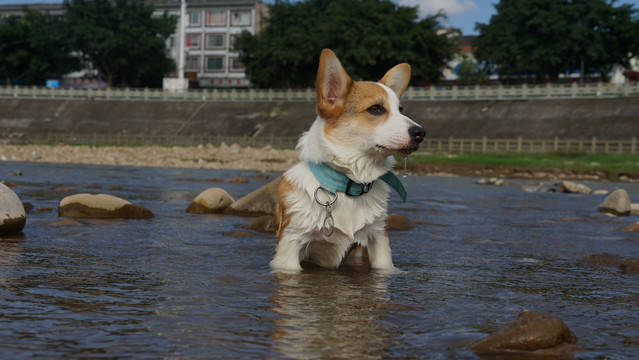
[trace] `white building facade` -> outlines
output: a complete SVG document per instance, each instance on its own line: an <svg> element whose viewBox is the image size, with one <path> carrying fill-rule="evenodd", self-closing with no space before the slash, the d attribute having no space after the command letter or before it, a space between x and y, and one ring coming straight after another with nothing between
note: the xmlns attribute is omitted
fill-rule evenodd
<svg viewBox="0 0 639 360"><path fill-rule="evenodd" d="M259 32L263 24L263 19L268 13L268 6L260 1L250 0L187 0L184 33L184 39L178 39L179 28L183 24L178 20L175 34L170 37L167 43L171 56L178 65L179 41L184 41L185 56L184 69L184 77L189 80L191 87L250 87L251 83L246 75L245 68L239 60L239 55L234 49L234 41L244 30L254 34ZM179 1L152 1L156 8L155 14L159 16L168 10L169 15L179 16L180 5ZM176 70L173 76L178 75Z"/></svg>

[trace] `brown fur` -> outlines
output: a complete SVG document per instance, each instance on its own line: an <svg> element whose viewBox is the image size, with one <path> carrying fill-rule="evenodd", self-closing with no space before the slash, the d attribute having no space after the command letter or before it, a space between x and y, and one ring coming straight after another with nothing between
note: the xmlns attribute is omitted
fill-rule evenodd
<svg viewBox="0 0 639 360"><path fill-rule="evenodd" d="M285 198L287 194L291 193L294 189L293 185L283 176L278 186L277 203L276 201L274 212L274 224L276 228L276 235L279 243L283 232L290 223L291 219L291 215L287 214L287 210L285 202Z"/></svg>

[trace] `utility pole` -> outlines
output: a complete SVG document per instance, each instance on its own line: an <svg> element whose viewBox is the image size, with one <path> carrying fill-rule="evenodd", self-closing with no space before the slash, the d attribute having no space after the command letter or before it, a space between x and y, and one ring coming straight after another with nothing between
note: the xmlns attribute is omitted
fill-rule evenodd
<svg viewBox="0 0 639 360"><path fill-rule="evenodd" d="M186 0L181 0L178 37L179 41L178 56L178 78L181 83L184 78L185 49L184 43L185 41L185 34L184 30L186 25Z"/></svg>

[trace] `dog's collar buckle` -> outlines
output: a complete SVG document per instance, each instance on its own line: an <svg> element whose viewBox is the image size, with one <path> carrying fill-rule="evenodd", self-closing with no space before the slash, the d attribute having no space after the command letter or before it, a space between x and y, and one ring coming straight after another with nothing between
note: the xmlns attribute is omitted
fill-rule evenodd
<svg viewBox="0 0 639 360"><path fill-rule="evenodd" d="M365 194L369 192L374 182L365 183L361 184L355 182L350 179L349 178L344 191L345 194L351 196L360 196ZM359 193L354 187L353 189L353 185L356 185L356 188L361 187L359 191Z"/></svg>

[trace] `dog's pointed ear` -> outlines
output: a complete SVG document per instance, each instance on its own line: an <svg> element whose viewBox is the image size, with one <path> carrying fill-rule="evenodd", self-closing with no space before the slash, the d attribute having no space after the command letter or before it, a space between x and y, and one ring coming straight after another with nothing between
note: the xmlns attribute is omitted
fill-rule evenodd
<svg viewBox="0 0 639 360"><path fill-rule="evenodd" d="M397 65L388 71L379 82L387 86L393 90L399 98L403 94L407 87L410 80L411 72L410 64L405 63Z"/></svg>
<svg viewBox="0 0 639 360"><path fill-rule="evenodd" d="M334 52L328 49L324 49L321 54L317 80L317 111L319 115L325 118L329 118L339 116L342 112L344 108L347 96L350 91L353 82L344 69Z"/></svg>

